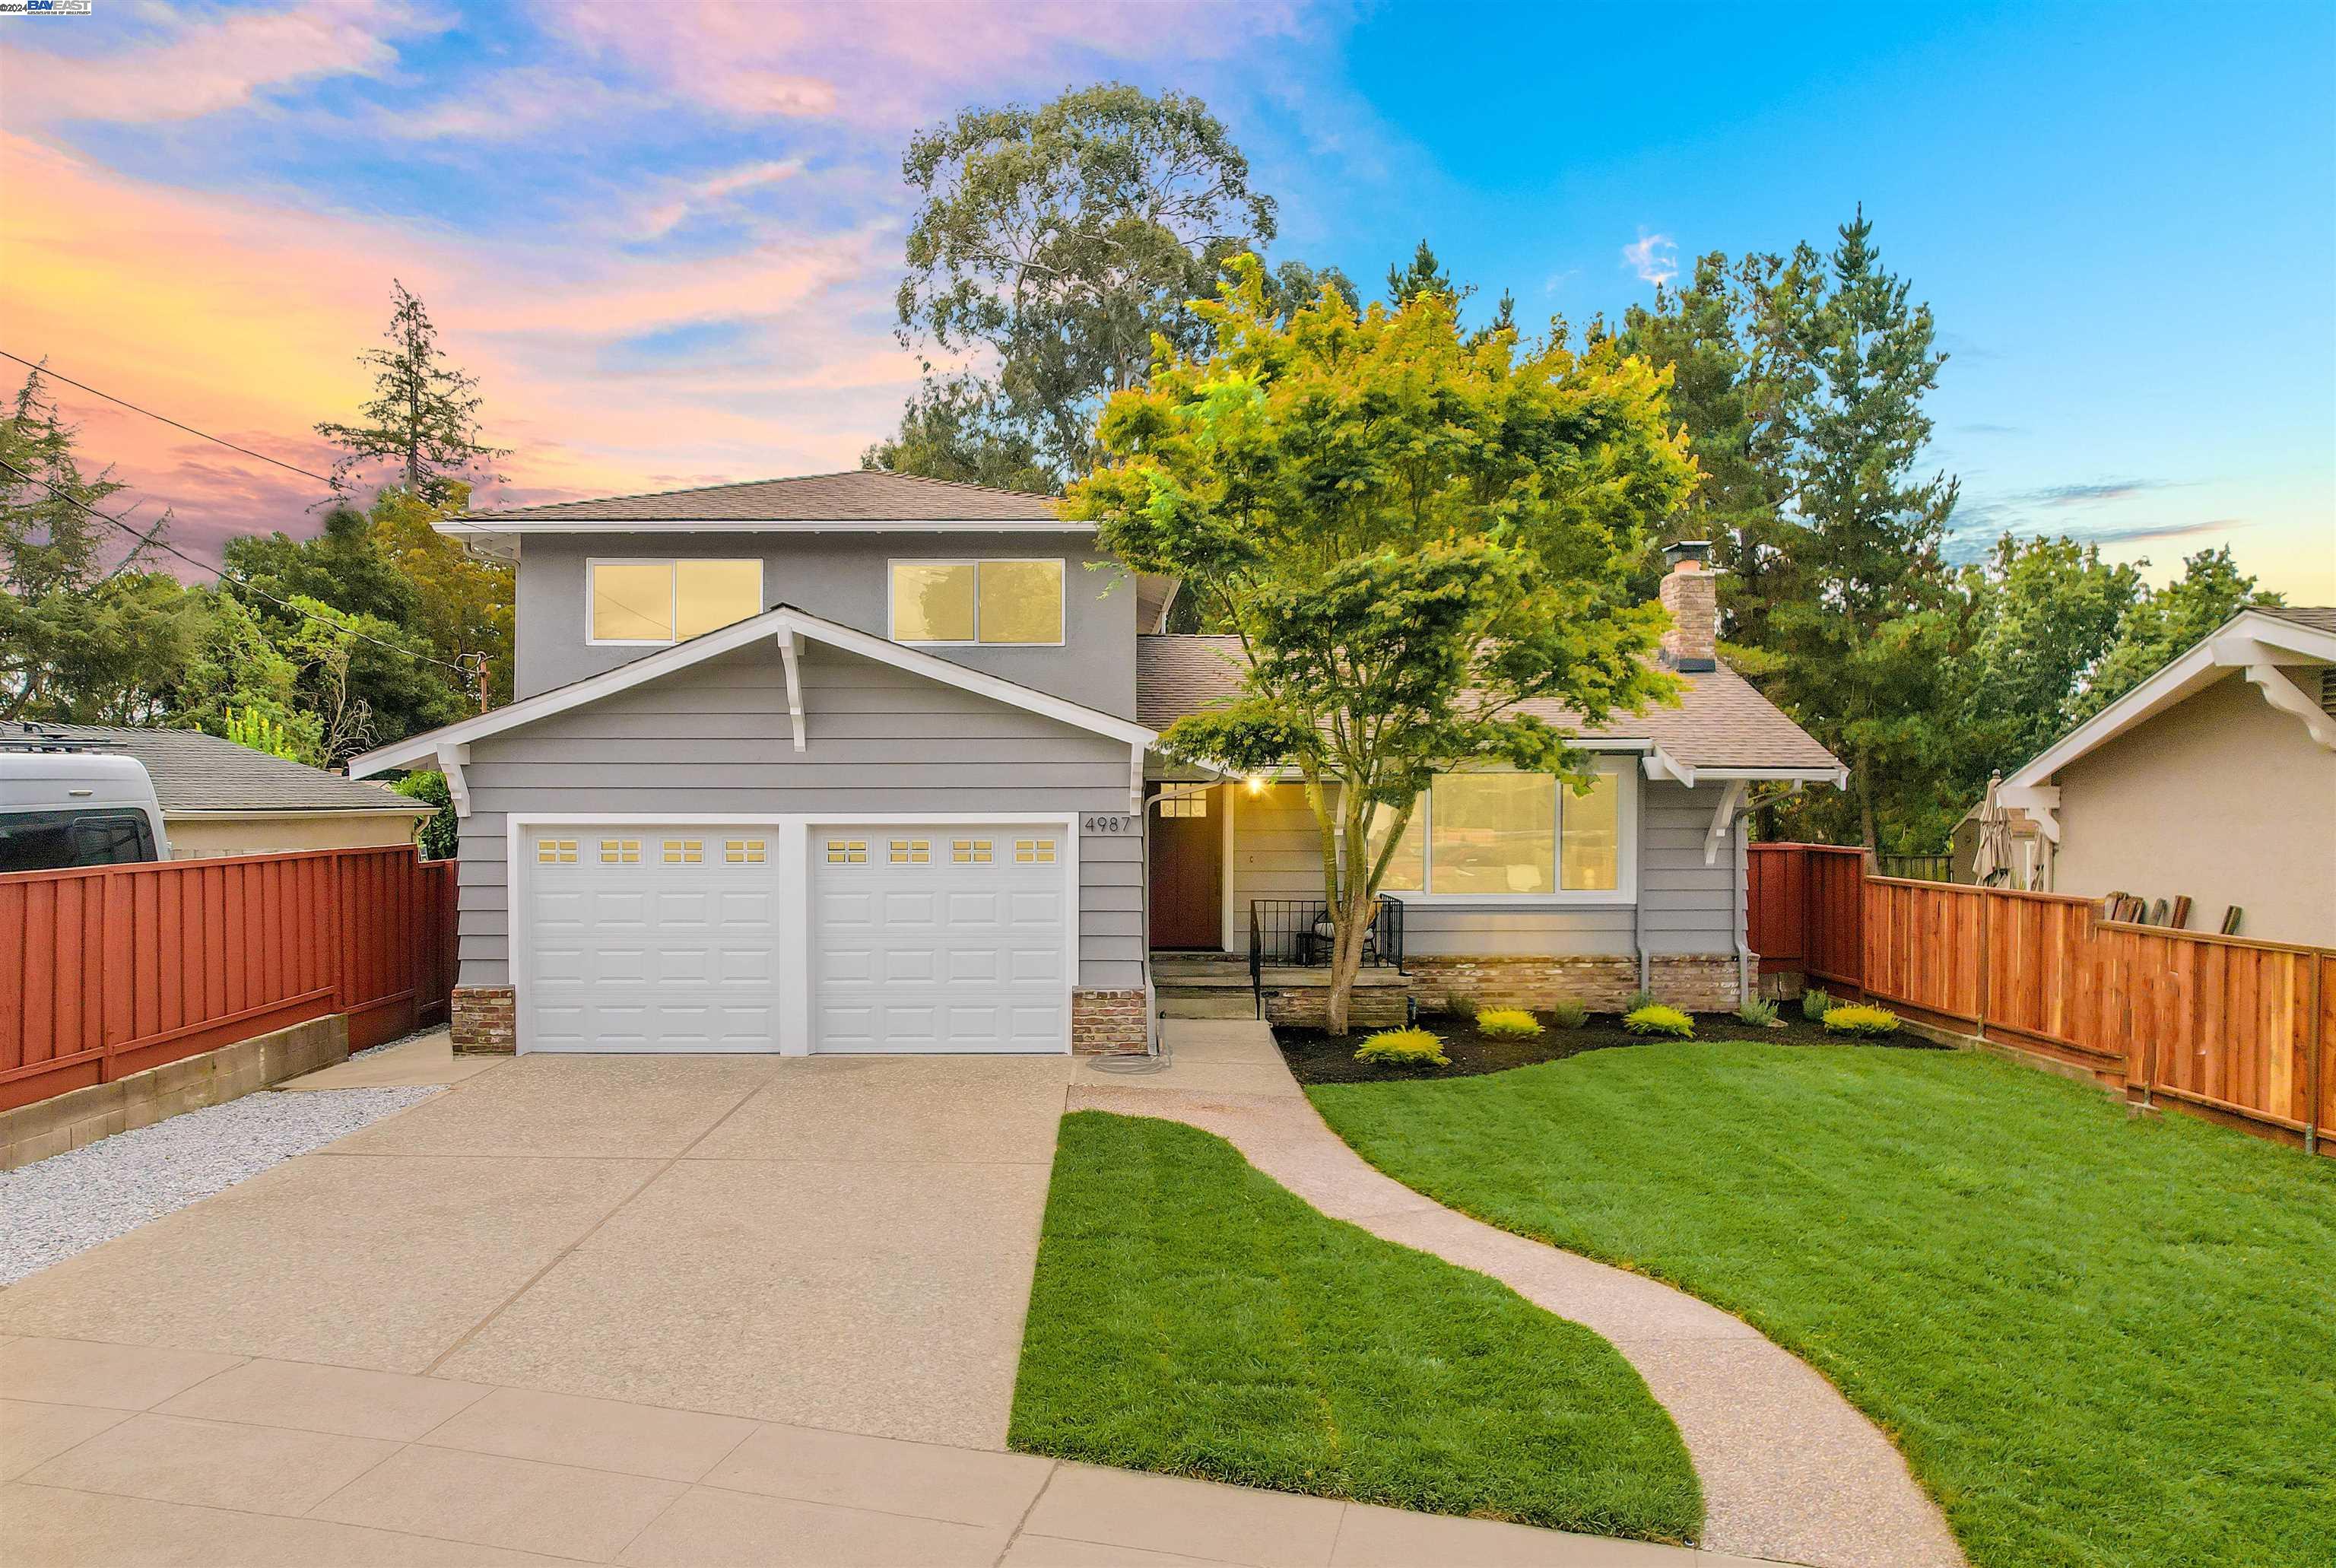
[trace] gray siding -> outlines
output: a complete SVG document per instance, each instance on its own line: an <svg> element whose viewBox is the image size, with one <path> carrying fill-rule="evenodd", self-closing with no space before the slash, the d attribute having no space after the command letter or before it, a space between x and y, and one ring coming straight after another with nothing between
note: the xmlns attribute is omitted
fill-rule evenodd
<svg viewBox="0 0 2336 1568"><path fill-rule="evenodd" d="M650 648L590 646L587 640L587 564L589 558L761 558L765 608L783 602L875 636L888 636L888 561L894 558L1031 557L1065 560L1065 645L1059 648L935 647L936 655L1119 716L1134 717L1136 611L1134 579L1115 568L1090 569L1099 559L1083 535L901 532L877 534L621 534L530 537L525 541L516 580L516 696L522 697L616 667L657 650Z"/></svg>
<svg viewBox="0 0 2336 1568"><path fill-rule="evenodd" d="M1130 752L1125 745L867 659L807 643L802 664L808 747L793 751L783 667L773 644L759 642L664 678L474 745L466 772L474 810L462 824L460 876L462 985L508 985L506 822L511 813L824 813L1126 812ZM1127 989L1142 982L1141 841L1133 837L1085 837L1079 845L1081 987Z"/></svg>
<svg viewBox="0 0 2336 1568"><path fill-rule="evenodd" d="M1650 783L1640 781L1640 816L1638 884L1644 941L1650 954L1732 954L1744 915L1728 851L1706 867L1702 844L1721 786L1690 790L1674 782ZM1633 911L1629 904L1570 906L1438 905L1415 901L1405 912L1406 950L1424 955L1634 956ZM1275 785L1260 796L1240 792L1235 806L1232 862L1229 869L1236 911L1243 918L1252 899L1319 899L1323 895L1318 829L1299 785ZM1739 831L1731 852L1739 862L1744 853Z"/></svg>

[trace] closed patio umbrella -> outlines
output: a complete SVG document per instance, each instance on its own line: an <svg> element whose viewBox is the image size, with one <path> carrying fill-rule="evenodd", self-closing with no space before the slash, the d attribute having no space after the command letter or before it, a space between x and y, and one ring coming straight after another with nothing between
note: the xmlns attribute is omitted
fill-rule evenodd
<svg viewBox="0 0 2336 1568"><path fill-rule="evenodd" d="M1978 843L1974 857L1974 881L1981 886L1996 886L2009 877L2012 871L2008 815L2000 800L2000 772L1991 774L1981 806Z"/></svg>

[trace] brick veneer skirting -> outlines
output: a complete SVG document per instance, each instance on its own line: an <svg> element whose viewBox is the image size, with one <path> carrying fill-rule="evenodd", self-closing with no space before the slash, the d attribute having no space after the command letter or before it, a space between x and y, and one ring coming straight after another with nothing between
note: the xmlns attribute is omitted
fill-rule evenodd
<svg viewBox="0 0 2336 1568"><path fill-rule="evenodd" d="M1072 1046L1075 1053L1134 1052L1146 1050L1150 1039L1146 994L1143 989L1075 990L1072 1009Z"/></svg>
<svg viewBox="0 0 2336 1568"><path fill-rule="evenodd" d="M1622 956L1539 956L1413 955L1406 958L1413 992L1428 1007L1455 996L1474 1007L1504 1006L1544 1008L1562 998L1572 998L1594 1011L1614 1011L1638 987L1637 959ZM1740 1004L1738 966L1733 955L1658 955L1650 958L1649 988L1661 1002L1693 1011L1731 1011Z"/></svg>
<svg viewBox="0 0 2336 1568"><path fill-rule="evenodd" d="M1358 988L1349 994L1348 1022L1349 1028L1381 1029L1404 1026L1408 1017L1407 998L1414 992L1401 986ZM1269 1023L1320 1029L1326 1023L1329 987L1323 986L1267 990L1264 998Z"/></svg>
<svg viewBox="0 0 2336 1568"><path fill-rule="evenodd" d="M465 1055L509 1055L516 1052L515 999L512 988L457 987L451 995L451 1036L455 1051Z"/></svg>

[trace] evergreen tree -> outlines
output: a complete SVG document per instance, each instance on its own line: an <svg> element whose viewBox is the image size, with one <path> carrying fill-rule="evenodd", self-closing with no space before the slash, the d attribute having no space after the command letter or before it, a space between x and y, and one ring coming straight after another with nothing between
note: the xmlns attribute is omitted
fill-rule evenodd
<svg viewBox="0 0 2336 1568"><path fill-rule="evenodd" d="M898 433L868 446L861 455L861 469L903 473L1036 493L1061 493L1060 476L1046 463L1032 434L1002 410L998 392L976 376L961 375L945 379L929 378L905 410Z"/></svg>
<svg viewBox="0 0 2336 1568"><path fill-rule="evenodd" d="M1387 279L1388 304L1401 309L1422 294L1436 294L1457 303L1462 297L1425 237L1418 243L1408 264L1390 264Z"/></svg>
<svg viewBox="0 0 2336 1568"><path fill-rule="evenodd" d="M1884 805L1912 812L1937 806L1954 748L1947 677L1962 634L1959 602L1940 550L1959 487L1944 473L1919 480L1913 472L1932 427L1922 404L1942 364L1929 306L1910 304L1910 284L1885 270L1861 208L1823 262L1806 245L1759 289L1756 310L1773 336L1774 371L1790 394L1778 402L1778 461L1793 527L1780 533L1779 596L1771 601L1767 643L1782 658L1768 690L1849 765L1855 836L1869 848L1879 848ZM1814 799L1803 809L1821 819L1832 813Z"/></svg>
<svg viewBox="0 0 2336 1568"><path fill-rule="evenodd" d="M432 505L445 504L460 487L499 477L491 465L510 453L480 441L478 380L448 363L423 302L394 279L394 312L384 335L391 347L368 351L359 357L375 370L375 396L362 409L363 424L320 423L315 430L344 450L335 470L336 487L360 468L386 463L396 466L395 483Z"/></svg>

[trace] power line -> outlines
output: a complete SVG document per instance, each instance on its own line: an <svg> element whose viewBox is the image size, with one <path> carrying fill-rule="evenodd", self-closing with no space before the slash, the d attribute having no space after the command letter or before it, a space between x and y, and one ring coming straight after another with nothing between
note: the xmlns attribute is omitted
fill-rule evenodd
<svg viewBox="0 0 2336 1568"><path fill-rule="evenodd" d="M61 382L180 430L287 471L325 482L337 492L342 489L339 482L211 434L100 390L50 369L44 363L36 363L1 348L0 358L9 359L54 381Z"/></svg>
<svg viewBox="0 0 2336 1568"><path fill-rule="evenodd" d="M340 633L429 664L452 670L469 680L473 671L462 664L443 660L372 636L289 602L249 582L229 576L224 567L203 561L115 515L101 511L46 479L28 472L0 458L0 468L28 482L40 484L59 499L90 515L118 526L140 540L142 545L157 548L198 569L212 574L220 585L248 592L277 606Z"/></svg>

